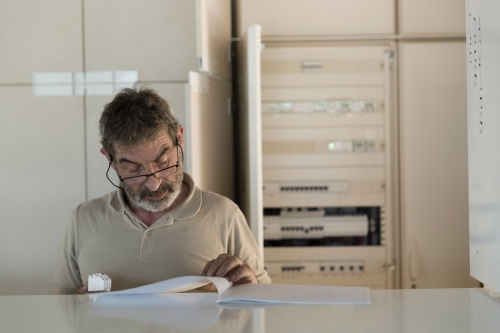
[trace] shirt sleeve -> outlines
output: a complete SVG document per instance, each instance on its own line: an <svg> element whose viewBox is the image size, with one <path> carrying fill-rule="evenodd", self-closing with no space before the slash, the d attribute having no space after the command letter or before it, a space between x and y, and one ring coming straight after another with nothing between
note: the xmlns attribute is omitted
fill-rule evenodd
<svg viewBox="0 0 500 333"><path fill-rule="evenodd" d="M52 285L59 291L64 294L73 294L75 291L83 286L79 269L77 262L76 247L76 236L77 208L71 214L61 240L55 272L51 281Z"/></svg>
<svg viewBox="0 0 500 333"><path fill-rule="evenodd" d="M256 242L244 216L240 209L237 209L234 215L234 221L233 230L230 236L230 250L237 256L249 265L253 270L260 284L261 283L270 283L271 280L264 268L264 264L259 252L259 250Z"/></svg>

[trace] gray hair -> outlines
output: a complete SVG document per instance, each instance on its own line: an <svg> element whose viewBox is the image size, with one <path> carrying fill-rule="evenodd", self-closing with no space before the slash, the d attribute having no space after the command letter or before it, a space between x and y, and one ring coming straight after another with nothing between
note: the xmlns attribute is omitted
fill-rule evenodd
<svg viewBox="0 0 500 333"><path fill-rule="evenodd" d="M173 114L172 108L166 100L159 96L155 90L148 88L144 88L138 89L135 87L121 90L110 103L106 105L99 121L99 126L102 146L107 152L113 156L117 145L126 148L143 143L154 138L164 130L175 141L180 125L178 121Z"/></svg>

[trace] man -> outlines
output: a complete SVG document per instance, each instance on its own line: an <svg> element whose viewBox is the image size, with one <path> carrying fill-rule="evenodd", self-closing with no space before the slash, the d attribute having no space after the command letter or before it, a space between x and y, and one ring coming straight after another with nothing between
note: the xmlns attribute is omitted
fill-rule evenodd
<svg viewBox="0 0 500 333"><path fill-rule="evenodd" d="M109 162L108 172L112 167L119 176L120 182L118 189L100 198L83 203L74 210L70 218L61 243L56 271L52 280L53 293L86 293L88 275L99 272L107 274L112 280L113 290L126 289L184 275L225 276L235 284L250 283L269 283L270 279L264 270L257 246L239 208L228 199L216 194L203 191L196 187L191 177L183 171L184 129L173 115L169 104L152 89L124 89L105 108L100 120L101 152Z"/></svg>

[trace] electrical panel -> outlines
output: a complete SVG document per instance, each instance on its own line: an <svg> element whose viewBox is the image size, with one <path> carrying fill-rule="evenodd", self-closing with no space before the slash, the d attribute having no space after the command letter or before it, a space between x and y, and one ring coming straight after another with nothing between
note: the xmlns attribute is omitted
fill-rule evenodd
<svg viewBox="0 0 500 333"><path fill-rule="evenodd" d="M263 228L264 257L266 269L275 283L331 284L346 285L359 284L378 289L394 287L390 269L394 258L392 191L393 184L391 107L392 101L392 45L351 45L347 46L306 46L300 47L266 46L261 55L261 108Z"/></svg>

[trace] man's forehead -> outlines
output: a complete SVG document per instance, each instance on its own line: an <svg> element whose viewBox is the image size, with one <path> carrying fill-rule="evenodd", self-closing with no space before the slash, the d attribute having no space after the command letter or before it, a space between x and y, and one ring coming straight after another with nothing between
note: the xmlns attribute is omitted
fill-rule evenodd
<svg viewBox="0 0 500 333"><path fill-rule="evenodd" d="M118 158L122 156L137 155L143 155L156 154L165 148L169 148L173 146L173 141L171 137L165 132L167 131L163 131L158 134L150 138L133 145L125 145L119 143L115 144L115 151Z"/></svg>

